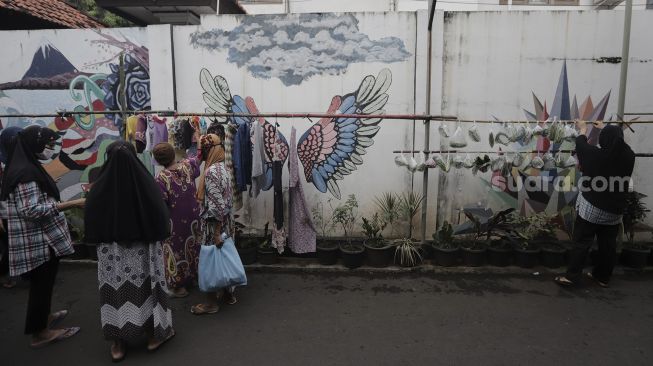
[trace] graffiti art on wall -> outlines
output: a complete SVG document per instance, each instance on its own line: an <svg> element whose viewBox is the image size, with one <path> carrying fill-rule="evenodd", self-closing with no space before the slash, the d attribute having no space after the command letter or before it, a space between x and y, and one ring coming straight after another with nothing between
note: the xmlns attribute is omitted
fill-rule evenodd
<svg viewBox="0 0 653 366"><path fill-rule="evenodd" d="M0 83L0 110L8 114L34 113L34 107L51 114L61 109L99 113L80 115L71 115L47 119L12 117L3 120L3 127L15 126L24 127L33 124L44 125L60 133L61 139L57 144L57 154L50 160L43 162L47 171L56 178L61 178L59 184L64 199L70 198L82 192L82 184L88 180L88 170L103 162L102 146L119 137L122 124L121 116L117 114L106 114L100 111L122 109L139 110L150 109L148 49L123 35L122 39L96 30L94 40L88 41L90 47L104 47L111 56L106 59L78 67L52 43L56 41L44 40L34 54L29 69L16 81ZM124 84L120 84L120 59L123 55ZM82 68L98 68L105 72L83 72ZM122 106L121 100L126 100L126 105ZM21 100L24 108L18 105Z"/></svg>
<svg viewBox="0 0 653 366"><path fill-rule="evenodd" d="M341 195L338 181L355 171L358 165L363 164L363 157L366 153L366 149L373 145L375 135L379 132L381 118L376 116L386 113L383 109L389 98L387 93L392 81L391 72L384 68L376 77L369 75L365 77L356 91L341 96L337 95L333 97L327 110L329 114L367 114L369 118L322 118L304 133L298 141L297 150L299 159L303 165L306 181L312 183L322 193L328 192L339 199ZM208 106L206 113L259 113L253 99L249 97L232 96L225 78L219 75L214 78L206 68L200 71L200 83L204 91L203 97ZM288 156L288 144L285 138L274 125L262 118L224 117L218 121L238 124L258 122L263 127L265 136L266 174L267 179L265 189L272 187L272 165L274 146L281 146L281 158L284 162Z"/></svg>
<svg viewBox="0 0 653 366"><path fill-rule="evenodd" d="M515 181L524 182L528 176L538 176L543 177L550 182L565 182L565 189L553 189L553 185L541 190L526 189L524 184L517 190L507 187L503 191L492 190L494 194L509 206L517 209L523 215L540 212L545 212L550 215L557 215L563 224L570 225L573 218L572 206L578 193L570 188L576 185L579 177L576 167L559 168L555 166L549 169L538 169L531 167L520 169L514 167L510 175ZM561 72L554 99L550 111L548 110L546 100L542 103L538 97L533 93L534 111L524 110L527 120L538 123L541 127L555 119L562 120L580 119L587 121L604 120L610 95L609 90L598 104L594 105L591 96L586 97L579 107L576 95L570 98L566 63L564 63ZM515 151L525 151L554 152L561 150L570 150L574 148L574 142L553 143L547 136L540 136L532 142L526 145L515 144ZM600 130L592 128L590 123L588 130L589 143L597 144ZM531 158L539 153L531 153ZM495 172L495 176L501 173Z"/></svg>
<svg viewBox="0 0 653 366"><path fill-rule="evenodd" d="M206 31L196 31L190 35L190 42L194 47L215 51L228 50L228 61L240 67L245 67L253 77L265 79L278 78L287 86L301 84L303 80L315 75L338 75L344 73L350 64L378 62L388 63L404 61L411 56L401 39L394 37L389 37L373 40L366 34L360 32L357 19L354 15L316 14L300 14L291 16L279 15L245 17L238 26L230 30L214 29Z"/></svg>

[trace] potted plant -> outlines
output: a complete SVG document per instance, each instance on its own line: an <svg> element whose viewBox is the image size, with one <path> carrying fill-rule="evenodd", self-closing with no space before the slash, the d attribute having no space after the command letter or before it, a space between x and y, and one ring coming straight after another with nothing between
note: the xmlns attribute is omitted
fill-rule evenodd
<svg viewBox="0 0 653 366"><path fill-rule="evenodd" d="M398 198L399 217L403 219L406 223L408 228L407 233L404 239L410 239L412 242L413 221L414 217L420 209L423 199L422 195L412 192L402 193ZM417 243L413 244L420 250L421 254L420 258L427 258L431 255L431 246L423 246Z"/></svg>
<svg viewBox="0 0 653 366"><path fill-rule="evenodd" d="M365 217L361 217L363 222L361 226L367 239L364 244L367 260L367 264L373 267L385 267L389 265L392 258L392 254L390 251L391 246L383 239L382 232L387 224L385 223L378 213L375 213L370 220Z"/></svg>
<svg viewBox="0 0 653 366"><path fill-rule="evenodd" d="M462 263L466 266L476 267L484 265L486 260L487 246L483 236L484 234L483 226L478 218L465 210L465 214L472 224L474 228L474 234L460 236L459 243L461 250Z"/></svg>
<svg viewBox="0 0 653 366"><path fill-rule="evenodd" d="M399 198L396 194L389 192L385 192L380 196L375 198L375 202L381 214L381 219L386 225L390 230L389 238L394 238L394 234L395 224L400 219L401 209L400 205Z"/></svg>
<svg viewBox="0 0 653 366"><path fill-rule="evenodd" d="M332 222L336 225L341 227L344 233L345 241L340 243L340 250L344 266L350 269L353 269L361 266L364 258L364 247L362 243L352 241L353 229L357 220L357 213L358 203L354 194L348 196L347 200L343 203L334 208L332 216Z"/></svg>
<svg viewBox="0 0 653 366"><path fill-rule="evenodd" d="M242 263L245 265L255 263L257 259L257 255L258 247L261 242L259 238L244 236L243 233L244 225L238 221L234 221L234 242ZM234 219L238 219L238 215L234 215Z"/></svg>
<svg viewBox="0 0 653 366"><path fill-rule="evenodd" d="M487 258L490 265L498 266L502 267L510 265L512 260L512 247L508 238L511 232L512 228L508 222L508 215L514 211L513 207L505 210L501 211L490 217L485 225L480 225L479 219L475 219L471 213L465 212L465 214L468 218L476 220L475 226L477 226L477 238L484 234L487 245Z"/></svg>
<svg viewBox="0 0 653 366"><path fill-rule="evenodd" d="M453 231L453 227L446 220L437 232L433 234L433 250L435 261L438 265L445 266L454 266L457 264L460 251L459 243L454 240Z"/></svg>
<svg viewBox="0 0 653 366"><path fill-rule="evenodd" d="M513 226L512 231L515 234L511 237L514 248L514 254L515 264L524 268L531 268L537 265L541 250L540 249L543 241L552 241L554 230L551 225L551 217L545 213L539 213L528 216L522 216L513 212L508 218L507 223Z"/></svg>
<svg viewBox="0 0 653 366"><path fill-rule="evenodd" d="M412 267L416 266L420 264L422 260L421 248L416 242L409 238L403 238L393 241L396 247L395 252L395 262L400 265L406 267Z"/></svg>
<svg viewBox="0 0 653 366"><path fill-rule="evenodd" d="M321 265L334 265L338 259L338 242L334 240L328 240L326 236L327 231L333 227L332 221L327 218L324 211L326 206L322 202L318 202L312 209L312 218L314 223L322 235L316 240L316 251L318 260Z"/></svg>
<svg viewBox="0 0 653 366"><path fill-rule="evenodd" d="M276 264L278 260L278 250L271 245L271 239L268 234L269 223L266 223L264 229L264 236L263 241L258 247L257 256L258 254L258 259L261 264L268 265Z"/></svg>
<svg viewBox="0 0 653 366"><path fill-rule="evenodd" d="M645 243L635 242L634 238L637 224L641 224L650 210L646 208L642 200L646 195L634 191L628 193L626 197L626 207L624 213L622 222L623 230L627 240L623 243L620 260L623 265L633 268L641 268L646 267L651 250L649 246Z"/></svg>

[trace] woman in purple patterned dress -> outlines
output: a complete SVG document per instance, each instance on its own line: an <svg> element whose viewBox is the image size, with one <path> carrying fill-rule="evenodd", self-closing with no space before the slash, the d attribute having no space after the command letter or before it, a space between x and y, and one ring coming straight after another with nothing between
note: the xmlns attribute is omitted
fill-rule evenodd
<svg viewBox="0 0 653 366"><path fill-rule="evenodd" d="M163 242L165 271L167 284L174 297L184 297L188 295L187 287L196 282L199 257L199 244L196 239L199 228L199 207L196 197L196 189L195 180L200 174L198 158L194 157L176 162L174 148L168 143L158 143L153 150L154 159L165 168L157 175L156 180L162 192L170 213L171 227L171 236Z"/></svg>

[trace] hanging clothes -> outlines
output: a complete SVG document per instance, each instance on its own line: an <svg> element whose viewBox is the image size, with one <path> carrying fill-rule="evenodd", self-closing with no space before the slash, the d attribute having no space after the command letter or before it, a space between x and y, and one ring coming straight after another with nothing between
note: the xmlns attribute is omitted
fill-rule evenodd
<svg viewBox="0 0 653 366"><path fill-rule="evenodd" d="M147 139L146 135L148 126L147 121L147 117L141 114L137 117L137 121L135 133L134 137L135 141L136 149L139 154L146 150L147 144Z"/></svg>
<svg viewBox="0 0 653 366"><path fill-rule="evenodd" d="M316 236L317 232L313 224L310 211L305 200L302 184L300 179L298 159L296 144L296 128L292 127L291 134L289 163L288 167L289 171L289 216L288 245L292 252L299 254L312 252L316 252Z"/></svg>
<svg viewBox="0 0 653 366"><path fill-rule="evenodd" d="M184 119L186 120L183 120L181 125L182 143L182 150L186 150L190 148L193 142L194 129L189 119Z"/></svg>
<svg viewBox="0 0 653 366"><path fill-rule="evenodd" d="M234 126L228 125L225 129L225 167L227 170L230 177L231 183L231 188L236 187L236 181L234 169L233 158L233 148L236 130ZM233 208L234 212L235 212L241 209L243 205L242 195L241 191L237 189L233 189Z"/></svg>
<svg viewBox="0 0 653 366"><path fill-rule="evenodd" d="M265 174L265 150L263 132L263 128L258 122L254 122L251 129L252 151L252 167L251 178L250 197L257 198L265 184L266 179Z"/></svg>
<svg viewBox="0 0 653 366"><path fill-rule="evenodd" d="M159 143L164 142L168 142L168 135L167 118L160 119L156 116L152 116L152 122L153 120L152 128L150 131L150 136L151 146L155 146Z"/></svg>
<svg viewBox="0 0 653 366"><path fill-rule="evenodd" d="M283 253L286 242L286 237L287 235L284 226L284 207L282 185L282 176L283 162L280 158L280 146L278 138L275 135L275 141L272 172L274 196L274 223L272 231L272 246L276 248L280 254Z"/></svg>
<svg viewBox="0 0 653 366"><path fill-rule="evenodd" d="M135 140L136 130L138 122L138 117L134 115L127 117L126 126L126 140L133 143Z"/></svg>
<svg viewBox="0 0 653 366"><path fill-rule="evenodd" d="M248 124L243 124L238 127L235 137L233 155L233 159L236 181L236 189L242 192L247 191L247 186L252 184L252 148L250 134L250 129Z"/></svg>

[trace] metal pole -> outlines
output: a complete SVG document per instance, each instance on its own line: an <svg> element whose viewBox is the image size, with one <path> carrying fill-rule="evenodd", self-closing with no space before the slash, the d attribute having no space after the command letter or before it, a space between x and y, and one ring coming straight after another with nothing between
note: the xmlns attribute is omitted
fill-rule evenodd
<svg viewBox="0 0 653 366"><path fill-rule="evenodd" d="M433 0L431 5L428 24L427 49L427 75L426 98L426 114L429 115L431 110L431 81L432 41L432 24L437 0ZM426 241L427 211L428 201L428 169L425 169L423 173L423 182L421 222L421 241L423 245ZM430 120L424 120L425 127L424 134L424 151L428 151L430 148ZM428 158L428 153L425 152L425 158Z"/></svg>
<svg viewBox="0 0 653 366"><path fill-rule="evenodd" d="M619 119L623 120L624 116L625 97L626 93L629 52L629 51L632 11L632 0L626 0L623 37L622 48L621 67L619 91L618 102L618 110L617 114Z"/></svg>

